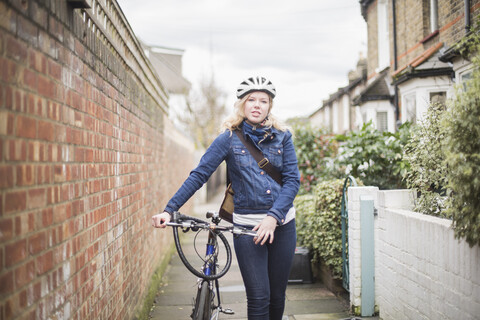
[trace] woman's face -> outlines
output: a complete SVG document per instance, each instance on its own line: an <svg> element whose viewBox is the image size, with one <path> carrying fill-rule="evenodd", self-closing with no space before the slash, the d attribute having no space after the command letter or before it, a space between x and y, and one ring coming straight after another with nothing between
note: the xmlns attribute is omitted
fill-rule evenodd
<svg viewBox="0 0 480 320"><path fill-rule="evenodd" d="M251 93L247 99L244 104L244 111L247 122L253 125L257 125L261 123L267 116L269 112L270 104L270 97L267 93L260 91L256 91Z"/></svg>

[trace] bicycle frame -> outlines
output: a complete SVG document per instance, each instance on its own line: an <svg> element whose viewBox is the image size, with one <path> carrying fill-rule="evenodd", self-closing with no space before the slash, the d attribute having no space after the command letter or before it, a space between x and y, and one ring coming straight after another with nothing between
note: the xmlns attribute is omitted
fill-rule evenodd
<svg viewBox="0 0 480 320"><path fill-rule="evenodd" d="M256 232L243 228L232 226L229 227L219 226L221 220L218 213L210 212L207 213L207 218L211 218L213 223L209 223L200 219L183 215L175 211L172 218L172 221L166 224L172 226L174 235L175 244L180 258L188 270L199 278L198 283L197 297L195 300L192 316L193 320L205 320L218 319L219 313L234 314L233 310L229 309L225 309L221 308L220 288L218 279L226 274L231 264L232 255L230 245L222 232L229 232L239 235L244 235L255 236ZM183 253L179 239L178 232L178 226L184 231L204 229L209 231L206 245L204 261L201 272L191 265ZM227 260L223 268L219 273L217 269L218 265L217 252L218 238L223 242L226 252ZM215 293L217 297L218 304L214 306Z"/></svg>
<svg viewBox="0 0 480 320"><path fill-rule="evenodd" d="M216 247L217 237L213 232L209 232L208 239L206 246L206 253L205 258L204 273L207 275L211 275L216 273L216 268L217 258L215 254L217 249ZM214 320L218 319L219 313L222 311L220 294L218 278L214 280L202 280L201 282L206 281L208 282L208 287L213 293L211 281L213 281L216 293L218 303L217 306L212 306L212 315L210 319L215 319ZM198 289L201 290L201 285Z"/></svg>
<svg viewBox="0 0 480 320"><path fill-rule="evenodd" d="M210 275L215 274L215 263L216 258L214 255L216 251L215 243L216 241L216 236L211 232L209 232L208 241L206 247L206 253L205 260L206 262L204 266L204 272L206 275Z"/></svg>

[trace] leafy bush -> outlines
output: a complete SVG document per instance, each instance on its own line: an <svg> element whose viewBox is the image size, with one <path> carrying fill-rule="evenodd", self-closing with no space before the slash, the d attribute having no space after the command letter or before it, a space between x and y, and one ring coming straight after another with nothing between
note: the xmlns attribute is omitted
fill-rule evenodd
<svg viewBox="0 0 480 320"><path fill-rule="evenodd" d="M476 244L480 245L480 127L480 38L478 30L465 40L467 45L463 47L462 53L471 57L474 68L471 79L464 84L465 91L457 90L457 95L445 114L442 123L445 127L445 138L444 143L446 158L445 162L448 169L446 176L448 191L447 207L446 212L453 217L453 223L456 236L463 238L472 246Z"/></svg>
<svg viewBox="0 0 480 320"><path fill-rule="evenodd" d="M309 248L316 262L318 255L318 249L320 245L319 243L308 243L303 239L306 239L312 231L309 228L311 217L315 216L315 212L316 200L314 194L306 194L297 196L294 201L294 205L296 210L296 217L297 235L298 243Z"/></svg>
<svg viewBox="0 0 480 320"><path fill-rule="evenodd" d="M409 162L410 166L410 170L405 174L405 178L408 188L416 191L418 196L415 205L415 211L431 215L442 217L447 217L445 210L445 202L446 194L444 189L447 184L446 176L447 172L444 153L442 149L442 142L445 138L444 130L441 125L441 118L446 108L440 104L432 104L428 109L424 119L412 128L412 135L410 140L405 147L405 160Z"/></svg>
<svg viewBox="0 0 480 320"><path fill-rule="evenodd" d="M333 278L341 278L342 274L342 238L340 209L343 184L343 179L321 181L313 188L313 194L308 195L298 196L295 201L295 206L298 212L297 219L298 240L299 244L308 248L312 254L312 259L315 263L321 258L332 272Z"/></svg>
<svg viewBox="0 0 480 320"><path fill-rule="evenodd" d="M298 126L295 131L295 143L301 176L301 189L295 203L297 210L297 232L299 244L309 248L314 262L322 260L332 272L333 277L342 278L342 257L341 204L341 198L344 179L339 179L349 173L357 179L357 183L362 184L361 180L366 179L370 185L377 185L383 189L403 187L402 175L408 168L408 163L403 160L403 148L409 136L408 124L401 127L397 133L379 133L369 122L358 132L349 133L345 136L338 136L334 138L321 130L306 126ZM343 142L342 153L338 157L338 140Z"/></svg>
<svg viewBox="0 0 480 320"><path fill-rule="evenodd" d="M300 125L295 127L294 134L294 142L297 154L299 168L301 176L301 184L299 194L305 194L311 191L318 181L335 177L340 177L341 173L336 166L335 158L338 150L338 143L334 140L332 135L326 134L323 130L306 125Z"/></svg>
<svg viewBox="0 0 480 320"><path fill-rule="evenodd" d="M405 188L405 183L402 176L408 169L408 163L403 160L403 149L409 138L409 133L410 123L403 124L396 133L384 132L380 132L374 128L372 122L364 123L362 130L349 132L345 135L338 135L336 139L343 142L339 158L339 164L344 166L346 170L345 174L349 174L361 180L367 185L377 186L381 189L388 189Z"/></svg>
<svg viewBox="0 0 480 320"><path fill-rule="evenodd" d="M409 187L416 189L419 193L417 208L420 212L448 218L452 218L454 231L457 238L464 238L470 246L480 245L480 169L480 58L478 54L480 50L480 39L478 32L474 32L459 45L460 53L471 59L474 66L471 79L462 83L462 87L458 87L455 98L449 102L445 112L441 106L435 105L430 106L425 119L413 133L412 141L407 145L405 158L410 162L411 171L405 176Z"/></svg>

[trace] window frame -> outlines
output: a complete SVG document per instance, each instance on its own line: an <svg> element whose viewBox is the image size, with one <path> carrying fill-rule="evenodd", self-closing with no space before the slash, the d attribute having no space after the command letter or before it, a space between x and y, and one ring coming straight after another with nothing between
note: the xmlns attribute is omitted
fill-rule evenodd
<svg viewBox="0 0 480 320"><path fill-rule="evenodd" d="M376 122L375 120L376 129L380 132L388 132L388 111L381 110L377 110L376 113L375 118ZM383 119L379 119L379 116L382 115Z"/></svg>
<svg viewBox="0 0 480 320"><path fill-rule="evenodd" d="M389 25L388 0L378 0L377 5L377 35L378 69L382 70L390 66L390 48Z"/></svg>

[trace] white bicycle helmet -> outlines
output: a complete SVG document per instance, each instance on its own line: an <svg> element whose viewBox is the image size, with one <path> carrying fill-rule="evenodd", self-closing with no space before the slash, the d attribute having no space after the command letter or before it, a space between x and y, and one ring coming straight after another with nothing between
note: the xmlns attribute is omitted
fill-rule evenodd
<svg viewBox="0 0 480 320"><path fill-rule="evenodd" d="M257 76L255 77L251 77L241 82L237 89L236 95L238 99L242 99L246 95L251 92L256 91L261 91L265 92L270 95L273 100L276 94L276 90L272 82L264 77Z"/></svg>

